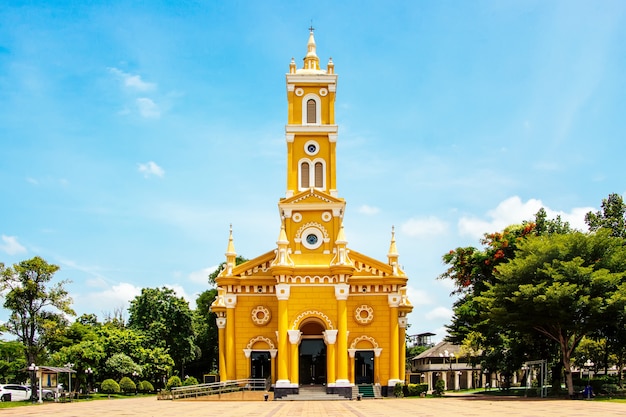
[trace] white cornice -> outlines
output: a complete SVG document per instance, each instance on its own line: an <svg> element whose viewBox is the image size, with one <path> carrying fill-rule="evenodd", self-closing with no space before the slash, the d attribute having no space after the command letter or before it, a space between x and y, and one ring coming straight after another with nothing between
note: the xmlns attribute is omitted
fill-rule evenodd
<svg viewBox="0 0 626 417"><path fill-rule="evenodd" d="M286 74L287 84L327 84L329 87L336 84L338 78L337 74Z"/></svg>
<svg viewBox="0 0 626 417"><path fill-rule="evenodd" d="M335 134L335 142L336 140L336 135L338 131L338 125L285 125L285 131L287 134L292 133L320 133Z"/></svg>

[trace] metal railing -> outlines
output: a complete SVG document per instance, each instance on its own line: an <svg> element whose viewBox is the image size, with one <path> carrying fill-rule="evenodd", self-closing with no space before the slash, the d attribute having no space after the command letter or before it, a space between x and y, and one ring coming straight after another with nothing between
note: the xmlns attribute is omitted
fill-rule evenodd
<svg viewBox="0 0 626 417"><path fill-rule="evenodd" d="M269 391L269 380L263 379L242 379L240 380L236 380L228 381L177 387L173 387L171 390L171 399L197 398L202 396L217 395L234 392L245 391Z"/></svg>

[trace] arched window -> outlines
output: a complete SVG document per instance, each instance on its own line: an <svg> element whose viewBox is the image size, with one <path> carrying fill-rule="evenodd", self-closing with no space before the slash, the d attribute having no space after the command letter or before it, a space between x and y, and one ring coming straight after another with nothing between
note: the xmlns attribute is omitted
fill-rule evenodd
<svg viewBox="0 0 626 417"><path fill-rule="evenodd" d="M315 174L315 187L317 188L321 188L324 186L323 183L324 176L323 173L323 164L320 162L316 162L314 166Z"/></svg>
<svg viewBox="0 0 626 417"><path fill-rule="evenodd" d="M301 189L306 189L310 187L310 167L308 162L302 162L300 166L300 179Z"/></svg>
<svg viewBox="0 0 626 417"><path fill-rule="evenodd" d="M307 103L307 124L313 124L317 123L317 119L316 115L317 105L316 101L313 99L308 99L306 105Z"/></svg>

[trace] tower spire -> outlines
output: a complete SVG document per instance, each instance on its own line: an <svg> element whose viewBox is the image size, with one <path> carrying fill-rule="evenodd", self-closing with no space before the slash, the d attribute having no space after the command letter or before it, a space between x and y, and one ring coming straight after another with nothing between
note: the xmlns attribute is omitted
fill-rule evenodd
<svg viewBox="0 0 626 417"><path fill-rule="evenodd" d="M304 70L320 70L319 59L316 53L316 45L314 37L314 29L312 25L309 29L310 31L309 39L307 45L307 53L304 59Z"/></svg>
<svg viewBox="0 0 626 417"><path fill-rule="evenodd" d="M232 224L230 224L229 240L228 243L227 250L225 254L226 258L226 267L225 265L226 272L226 276L232 275L232 271L236 264L236 256L237 256L234 245L233 233Z"/></svg>
<svg viewBox="0 0 626 417"><path fill-rule="evenodd" d="M391 241L389 250L388 255L388 263L393 267L394 273L395 274L397 274L398 265L398 261L399 255L397 251L395 236L395 228L396 227L392 226Z"/></svg>

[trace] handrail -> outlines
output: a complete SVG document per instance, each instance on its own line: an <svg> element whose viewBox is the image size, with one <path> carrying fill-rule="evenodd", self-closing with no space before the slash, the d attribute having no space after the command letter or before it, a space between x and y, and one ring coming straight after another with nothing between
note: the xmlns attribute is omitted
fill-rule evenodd
<svg viewBox="0 0 626 417"><path fill-rule="evenodd" d="M219 394L240 391L267 391L267 379L242 379L240 380L235 380L220 382L193 385L178 387L173 387L171 390L172 399L178 399L203 396Z"/></svg>

